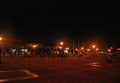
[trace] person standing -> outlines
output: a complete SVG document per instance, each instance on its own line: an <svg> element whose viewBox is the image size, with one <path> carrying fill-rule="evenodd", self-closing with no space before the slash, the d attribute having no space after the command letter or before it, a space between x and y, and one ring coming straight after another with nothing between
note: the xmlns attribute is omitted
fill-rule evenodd
<svg viewBox="0 0 120 83"><path fill-rule="evenodd" d="M2 49L0 49L0 65L1 63L2 53Z"/></svg>

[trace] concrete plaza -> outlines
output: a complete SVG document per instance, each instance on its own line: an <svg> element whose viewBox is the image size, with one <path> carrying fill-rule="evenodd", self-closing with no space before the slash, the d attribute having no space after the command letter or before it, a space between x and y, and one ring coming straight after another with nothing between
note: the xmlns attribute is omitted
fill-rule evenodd
<svg viewBox="0 0 120 83"><path fill-rule="evenodd" d="M106 61L106 59L105 58L100 56L101 57L64 57L63 59L59 57L41 57L35 56L37 57L2 57L0 67L0 83L6 82L13 83L120 83L120 78L119 80L120 74L120 60L118 59L112 59L112 61L110 62Z"/></svg>

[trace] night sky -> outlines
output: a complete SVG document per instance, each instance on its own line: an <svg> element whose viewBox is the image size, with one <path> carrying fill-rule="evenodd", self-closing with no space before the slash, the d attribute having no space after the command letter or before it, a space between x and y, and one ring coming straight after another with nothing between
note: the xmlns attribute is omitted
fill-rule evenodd
<svg viewBox="0 0 120 83"><path fill-rule="evenodd" d="M62 1L38 2L34 2L23 4L13 8L7 7L9 8L4 9L4 8L0 10L0 32L3 33L8 33L15 37L16 38L25 41L32 41L30 42L38 41L43 43L47 43L49 44L56 41L57 40L61 40L65 39L71 41L79 41L96 40L102 40L107 42L111 44L115 43L116 45L120 43L119 38L119 26L120 28L119 21L120 17L119 10L119 3L114 1L110 1L98 2L95 0L82 0L79 2L68 2Z"/></svg>

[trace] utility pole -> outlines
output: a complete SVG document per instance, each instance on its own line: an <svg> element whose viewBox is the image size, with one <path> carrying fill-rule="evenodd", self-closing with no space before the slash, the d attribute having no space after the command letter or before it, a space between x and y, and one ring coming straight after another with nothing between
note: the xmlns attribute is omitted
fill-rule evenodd
<svg viewBox="0 0 120 83"><path fill-rule="evenodd" d="M79 40L78 42L78 50L79 48Z"/></svg>
<svg viewBox="0 0 120 83"><path fill-rule="evenodd" d="M75 45L73 40L73 56L75 54L74 49L75 49Z"/></svg>

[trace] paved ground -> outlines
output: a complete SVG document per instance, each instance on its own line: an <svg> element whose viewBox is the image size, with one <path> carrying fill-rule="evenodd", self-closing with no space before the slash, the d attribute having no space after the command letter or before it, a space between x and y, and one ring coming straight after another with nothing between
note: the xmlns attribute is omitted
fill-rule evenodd
<svg viewBox="0 0 120 83"><path fill-rule="evenodd" d="M6 82L13 83L120 83L120 63L119 59L112 59L112 62L110 62L106 61L106 59L102 57L93 58L87 57L72 57L64 58L63 60L60 58L50 58L44 57L46 58L36 57L6 57L2 58L2 64L0 64L0 83Z"/></svg>

